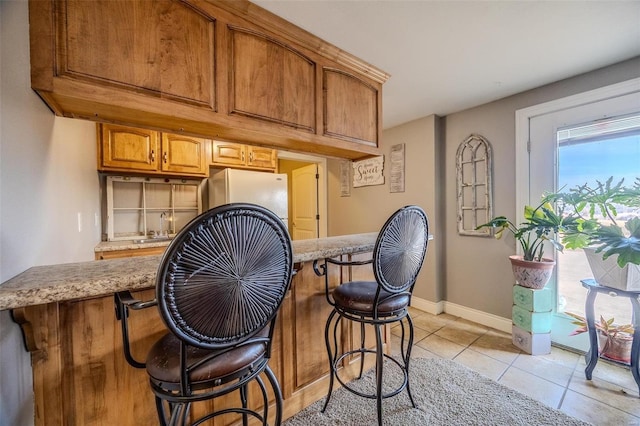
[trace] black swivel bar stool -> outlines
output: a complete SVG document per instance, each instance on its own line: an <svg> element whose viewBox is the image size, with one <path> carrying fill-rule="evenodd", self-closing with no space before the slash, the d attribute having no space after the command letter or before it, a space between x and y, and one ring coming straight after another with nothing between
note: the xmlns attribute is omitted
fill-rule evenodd
<svg viewBox="0 0 640 426"><path fill-rule="evenodd" d="M413 407L416 407L409 385L409 372L410 356L414 333L413 324L408 310L415 281L424 261L430 236L427 216L419 206L406 206L393 214L382 227L374 247L372 259L365 261L344 261L328 258L322 262L314 261L314 270L319 275L325 275L327 300L334 308L326 323L325 338L330 367L330 382L329 389L322 412L326 410L331 396L335 379L339 381L345 389L359 396L376 400L378 424L382 426L382 400L396 395L406 389ZM376 355L376 389L374 394L367 394L355 389L342 379L338 373L339 368L344 359L353 355L360 355L360 374L357 378L361 378L364 364L364 357L368 352ZM343 266L363 265L373 263L373 270L376 281L352 281L341 284L331 292L329 288L328 264ZM338 336L339 324L343 319L360 323L361 343L359 348L339 354ZM394 322L401 323L401 359L397 360L383 351L381 327ZM383 393L383 367L385 358L394 363L404 372L404 382L392 392ZM376 335L376 349L372 350L365 347L365 327L368 323L374 327ZM334 334L331 339L331 328Z"/></svg>
<svg viewBox="0 0 640 426"><path fill-rule="evenodd" d="M262 372L272 385L275 399L275 424L280 425L282 416L282 396L278 382L268 364L276 315L289 287L293 273L293 260L291 242L287 229L277 216L265 208L251 204L237 203L217 207L200 215L182 229L167 248L158 269L155 301L146 302L136 301L129 292L116 293L116 314L121 321L126 359L135 367L146 368L155 397L160 425L185 425L189 422L191 404L239 391L241 407L224 409L205 414L189 424L196 425L221 414L240 413L245 426L250 415L266 425L269 405L267 390L261 377ZM144 364L134 360L129 349L127 318L130 310L156 305L169 331L151 347ZM248 383L257 381L263 398L263 414L248 408Z"/></svg>

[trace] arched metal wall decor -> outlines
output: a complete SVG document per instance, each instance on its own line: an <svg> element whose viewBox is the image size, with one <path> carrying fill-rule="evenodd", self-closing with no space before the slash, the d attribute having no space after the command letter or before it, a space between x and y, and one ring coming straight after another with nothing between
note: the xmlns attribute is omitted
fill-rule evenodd
<svg viewBox="0 0 640 426"><path fill-rule="evenodd" d="M458 231L460 235L479 236L492 236L492 228L484 228L476 230L477 226L488 222L493 217L492 183L491 179L492 173L492 154L489 142L483 136L472 134L459 145L456 156L457 188L457 217Z"/></svg>

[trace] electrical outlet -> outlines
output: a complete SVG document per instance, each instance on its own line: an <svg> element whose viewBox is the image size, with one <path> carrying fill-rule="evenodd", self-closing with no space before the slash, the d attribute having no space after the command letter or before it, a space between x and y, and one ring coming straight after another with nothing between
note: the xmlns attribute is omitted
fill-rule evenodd
<svg viewBox="0 0 640 426"><path fill-rule="evenodd" d="M94 215L94 226L97 228L99 225L99 216L97 212L95 212Z"/></svg>
<svg viewBox="0 0 640 426"><path fill-rule="evenodd" d="M82 214L83 213L79 212L77 214L78 232L82 232Z"/></svg>

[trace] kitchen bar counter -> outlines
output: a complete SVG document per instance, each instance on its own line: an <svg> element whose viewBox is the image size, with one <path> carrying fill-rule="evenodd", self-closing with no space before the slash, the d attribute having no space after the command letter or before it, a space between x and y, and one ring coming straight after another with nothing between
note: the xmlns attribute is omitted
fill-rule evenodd
<svg viewBox="0 0 640 426"><path fill-rule="evenodd" d="M0 284L0 310L12 309L35 305L66 301L107 295L124 290L135 290L155 287L155 275L161 257L156 255L126 258L32 267L24 272ZM366 233L307 240L293 241L294 262L304 262L328 257L372 251L378 233ZM122 242L113 250L137 246L149 246L149 243L140 245L132 242Z"/></svg>
<svg viewBox="0 0 640 426"><path fill-rule="evenodd" d="M46 266L33 267L0 285L0 309L11 309L13 319L22 328L25 347L31 354L35 408L34 425L47 426L135 424L145 426L157 425L156 409L146 370L131 367L124 358L121 325L114 312L114 292L131 289L133 295L141 300L150 300L155 296L155 275L161 257L156 255ZM368 233L292 242L297 272L280 309L275 330L270 365L280 384L284 400L284 418L288 418L326 395L329 376L327 353L316 344L323 339L325 322L332 309L325 299L325 278L315 275L312 260L349 254L356 261L370 258L378 233ZM134 358L143 360L151 347L167 330L156 308L131 311L129 337ZM373 280L371 265L329 269L329 285L332 290L345 279ZM345 323L342 328L343 344L349 350L360 346L360 328ZM359 358L355 356L353 361L345 364L345 373L355 376L359 370ZM230 394L215 402L216 406L237 404L237 394ZM215 426L228 426L237 419L224 417L215 421ZM366 333L366 347L375 347L375 333ZM208 409L208 401L194 404L192 413ZM261 404L254 399L257 394L250 390L249 405ZM382 335L385 343L392 339L388 326ZM367 367L372 367L374 359L364 361Z"/></svg>

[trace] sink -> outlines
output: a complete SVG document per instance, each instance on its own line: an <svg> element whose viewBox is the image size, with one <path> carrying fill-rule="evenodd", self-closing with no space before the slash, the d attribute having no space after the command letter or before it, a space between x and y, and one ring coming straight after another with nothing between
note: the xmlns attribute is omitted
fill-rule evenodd
<svg viewBox="0 0 640 426"><path fill-rule="evenodd" d="M160 238L138 239L132 241L136 244L147 244L160 242L169 241L172 239L168 237L162 237Z"/></svg>

